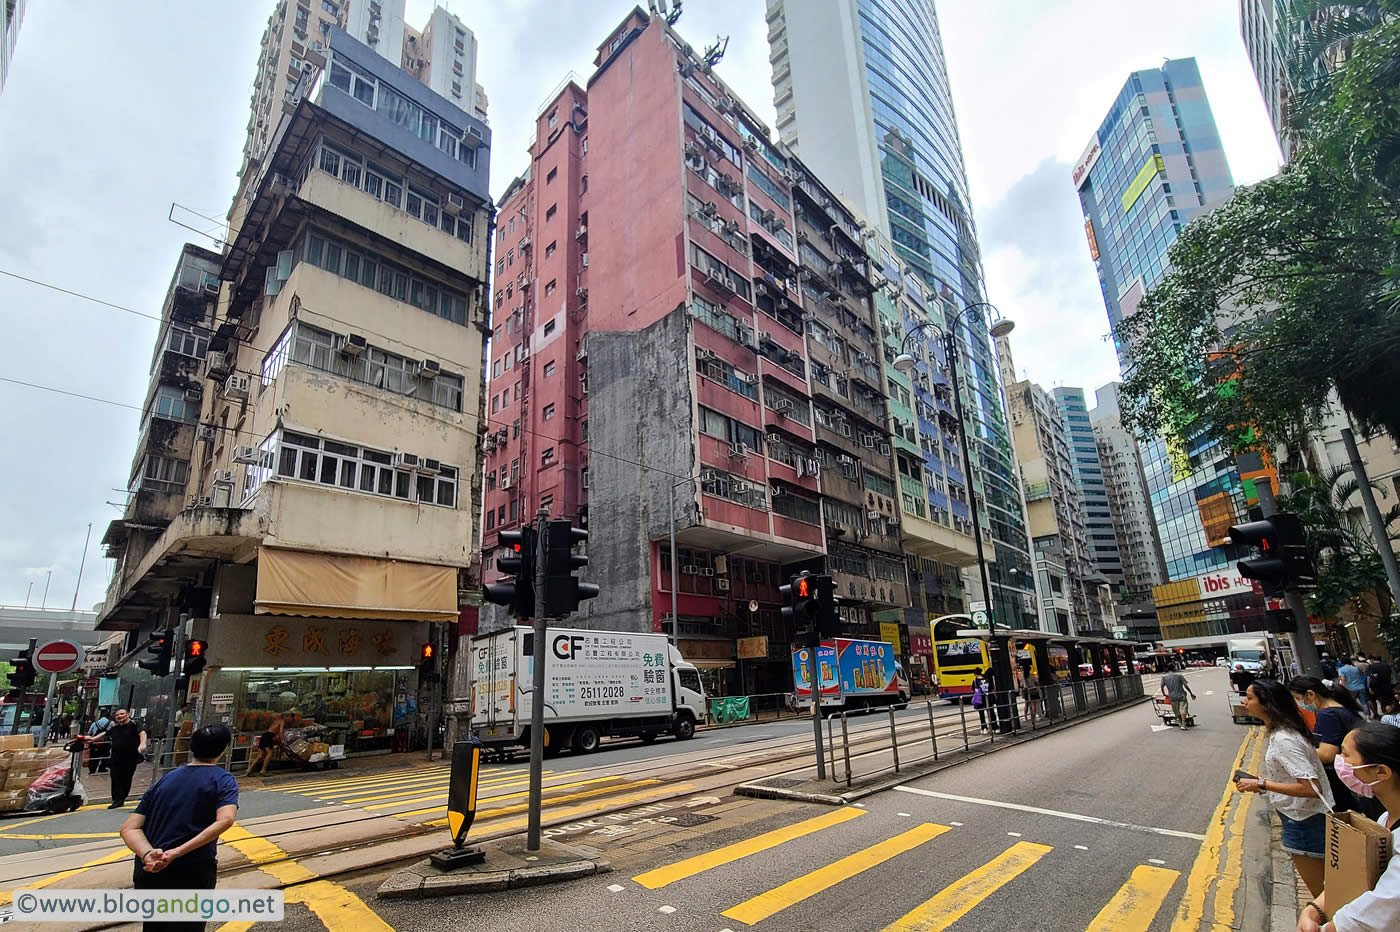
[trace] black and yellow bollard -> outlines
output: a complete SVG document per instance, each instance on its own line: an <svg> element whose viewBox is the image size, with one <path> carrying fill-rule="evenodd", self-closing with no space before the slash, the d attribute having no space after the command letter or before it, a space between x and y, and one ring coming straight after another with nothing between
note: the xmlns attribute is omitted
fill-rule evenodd
<svg viewBox="0 0 1400 932"><path fill-rule="evenodd" d="M477 794L482 745L479 739L474 735L466 740L456 742L453 747L448 799L448 822L454 846L432 854L430 860L437 867L446 870L482 862L486 853L478 847L465 846L467 834L474 820L477 806Z"/></svg>

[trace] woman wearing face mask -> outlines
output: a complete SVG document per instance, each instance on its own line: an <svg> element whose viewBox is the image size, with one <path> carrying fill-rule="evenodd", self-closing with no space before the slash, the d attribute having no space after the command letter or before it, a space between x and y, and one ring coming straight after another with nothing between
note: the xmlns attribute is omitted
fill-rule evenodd
<svg viewBox="0 0 1400 932"><path fill-rule="evenodd" d="M1237 791L1264 793L1282 821L1282 844L1312 895L1317 896L1323 889L1326 814L1332 806L1332 794L1322 765L1312 745L1311 736L1288 689L1276 681L1257 680L1249 686L1245 695L1245 706L1250 715L1264 722L1269 739L1261 773L1257 776L1239 779L1236 784Z"/></svg>
<svg viewBox="0 0 1400 932"><path fill-rule="evenodd" d="M1355 798L1337 774L1333 763L1340 752L1343 737L1363 722L1361 707L1351 692L1339 682L1327 681L1308 676L1298 676L1289 681L1288 688L1298 703L1317 712L1312 735L1317 743L1317 753L1325 767L1334 798L1336 811L1354 810L1375 819L1380 813L1381 807L1372 800Z"/></svg>
<svg viewBox="0 0 1400 932"><path fill-rule="evenodd" d="M1357 796L1377 799L1385 809L1379 820L1385 827L1400 826L1400 729L1380 723L1365 723L1346 736L1336 763L1337 772ZM1328 914L1325 894L1318 896L1302 910L1296 932L1378 932L1400 928L1400 855L1393 858L1373 889L1338 909L1335 915ZM1394 843L1400 843L1400 831L1393 830Z"/></svg>

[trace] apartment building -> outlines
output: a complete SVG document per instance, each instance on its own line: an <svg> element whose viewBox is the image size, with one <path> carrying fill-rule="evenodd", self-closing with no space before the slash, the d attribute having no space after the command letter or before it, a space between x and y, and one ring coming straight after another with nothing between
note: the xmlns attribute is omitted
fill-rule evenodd
<svg viewBox="0 0 1400 932"><path fill-rule="evenodd" d="M194 435L184 474L156 472L167 484L183 478L188 499L164 501L168 522L161 529L126 520L126 538L108 530L116 567L98 627L129 632L129 649L183 613L208 643L209 672L191 696L227 696L222 710L244 731L283 711L317 719L352 755L396 748L416 720L398 696L415 692L418 648L438 635L423 622L455 622L476 555L480 498L478 454L488 310L486 295L491 204L487 190L490 129L345 32L333 27L326 38L324 69L281 122L263 160L242 178L240 222L216 267L222 287L209 329L199 379L182 358L169 363L184 379L182 400L157 388L149 433L161 418ZM168 340L175 340L184 286L175 286ZM161 453L144 441L143 477ZM204 272L214 257L186 252Z"/></svg>
<svg viewBox="0 0 1400 932"><path fill-rule="evenodd" d="M905 641L908 581L901 541L901 515L866 237L854 217L769 131L663 19L635 10L601 44L586 86L569 81L540 109L529 171L509 185L498 220L485 476L487 576L496 535L545 509L589 526L589 576L604 586L574 620L591 626L675 633L681 652L704 670L712 691L759 692L789 688L791 626L781 618L778 587L800 569L830 572L838 581L844 631ZM674 569L669 541L673 518L677 533ZM743 677L738 671L739 641L745 641Z"/></svg>
<svg viewBox="0 0 1400 932"><path fill-rule="evenodd" d="M485 123L487 118L487 101L484 89L475 81L478 59L478 45L474 34L461 19L439 6L435 7L428 22L421 31L404 27L402 44L402 66L437 93Z"/></svg>
<svg viewBox="0 0 1400 932"><path fill-rule="evenodd" d="M3 90L10 68L18 38L18 34L23 20L27 0L6 0L0 7L0 90Z"/></svg>

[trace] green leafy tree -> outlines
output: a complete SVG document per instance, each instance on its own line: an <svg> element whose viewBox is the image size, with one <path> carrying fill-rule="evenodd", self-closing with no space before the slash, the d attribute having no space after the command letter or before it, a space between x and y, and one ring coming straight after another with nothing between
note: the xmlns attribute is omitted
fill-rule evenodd
<svg viewBox="0 0 1400 932"><path fill-rule="evenodd" d="M1322 422L1333 390L1362 432L1400 432L1400 290L1400 18L1389 12L1400 0L1384 0L1370 19L1334 18L1314 36L1310 54L1321 63L1345 51L1345 64L1307 96L1299 118L1306 129L1297 157L1278 176L1238 190L1230 201L1188 224L1170 250L1170 269L1117 330L1134 363L1124 385L1128 421L1141 432L1179 438L1208 432L1237 452L1270 444L1290 444Z"/></svg>
<svg viewBox="0 0 1400 932"><path fill-rule="evenodd" d="M1317 586L1307 599L1310 613L1317 617L1334 618L1349 604L1357 613L1374 615L1364 597L1373 595L1380 610L1375 616L1382 636L1394 656L1400 656L1400 630L1390 624L1391 603L1385 571L1368 526L1349 504L1358 491L1358 483L1348 468L1336 468L1320 475L1304 472L1290 476L1291 493L1279 498L1279 507L1298 516L1306 529L1308 545L1317 571ZM1382 520L1392 540L1400 539L1400 503L1382 513ZM1378 498L1386 495L1384 487L1376 483L1370 483Z"/></svg>

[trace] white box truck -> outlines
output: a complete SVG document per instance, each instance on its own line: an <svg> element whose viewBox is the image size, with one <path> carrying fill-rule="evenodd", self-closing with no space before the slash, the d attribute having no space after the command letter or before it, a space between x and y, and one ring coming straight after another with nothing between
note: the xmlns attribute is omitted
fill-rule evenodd
<svg viewBox="0 0 1400 932"><path fill-rule="evenodd" d="M693 736L697 723L704 721L705 697L698 671L671 647L665 635L554 627L547 629L545 651L545 752L551 756L570 746L577 754L596 751L603 737L636 736L648 743L664 732L683 740ZM533 628L519 626L474 638L471 643L471 727L485 744L498 746L528 745L533 696Z"/></svg>

